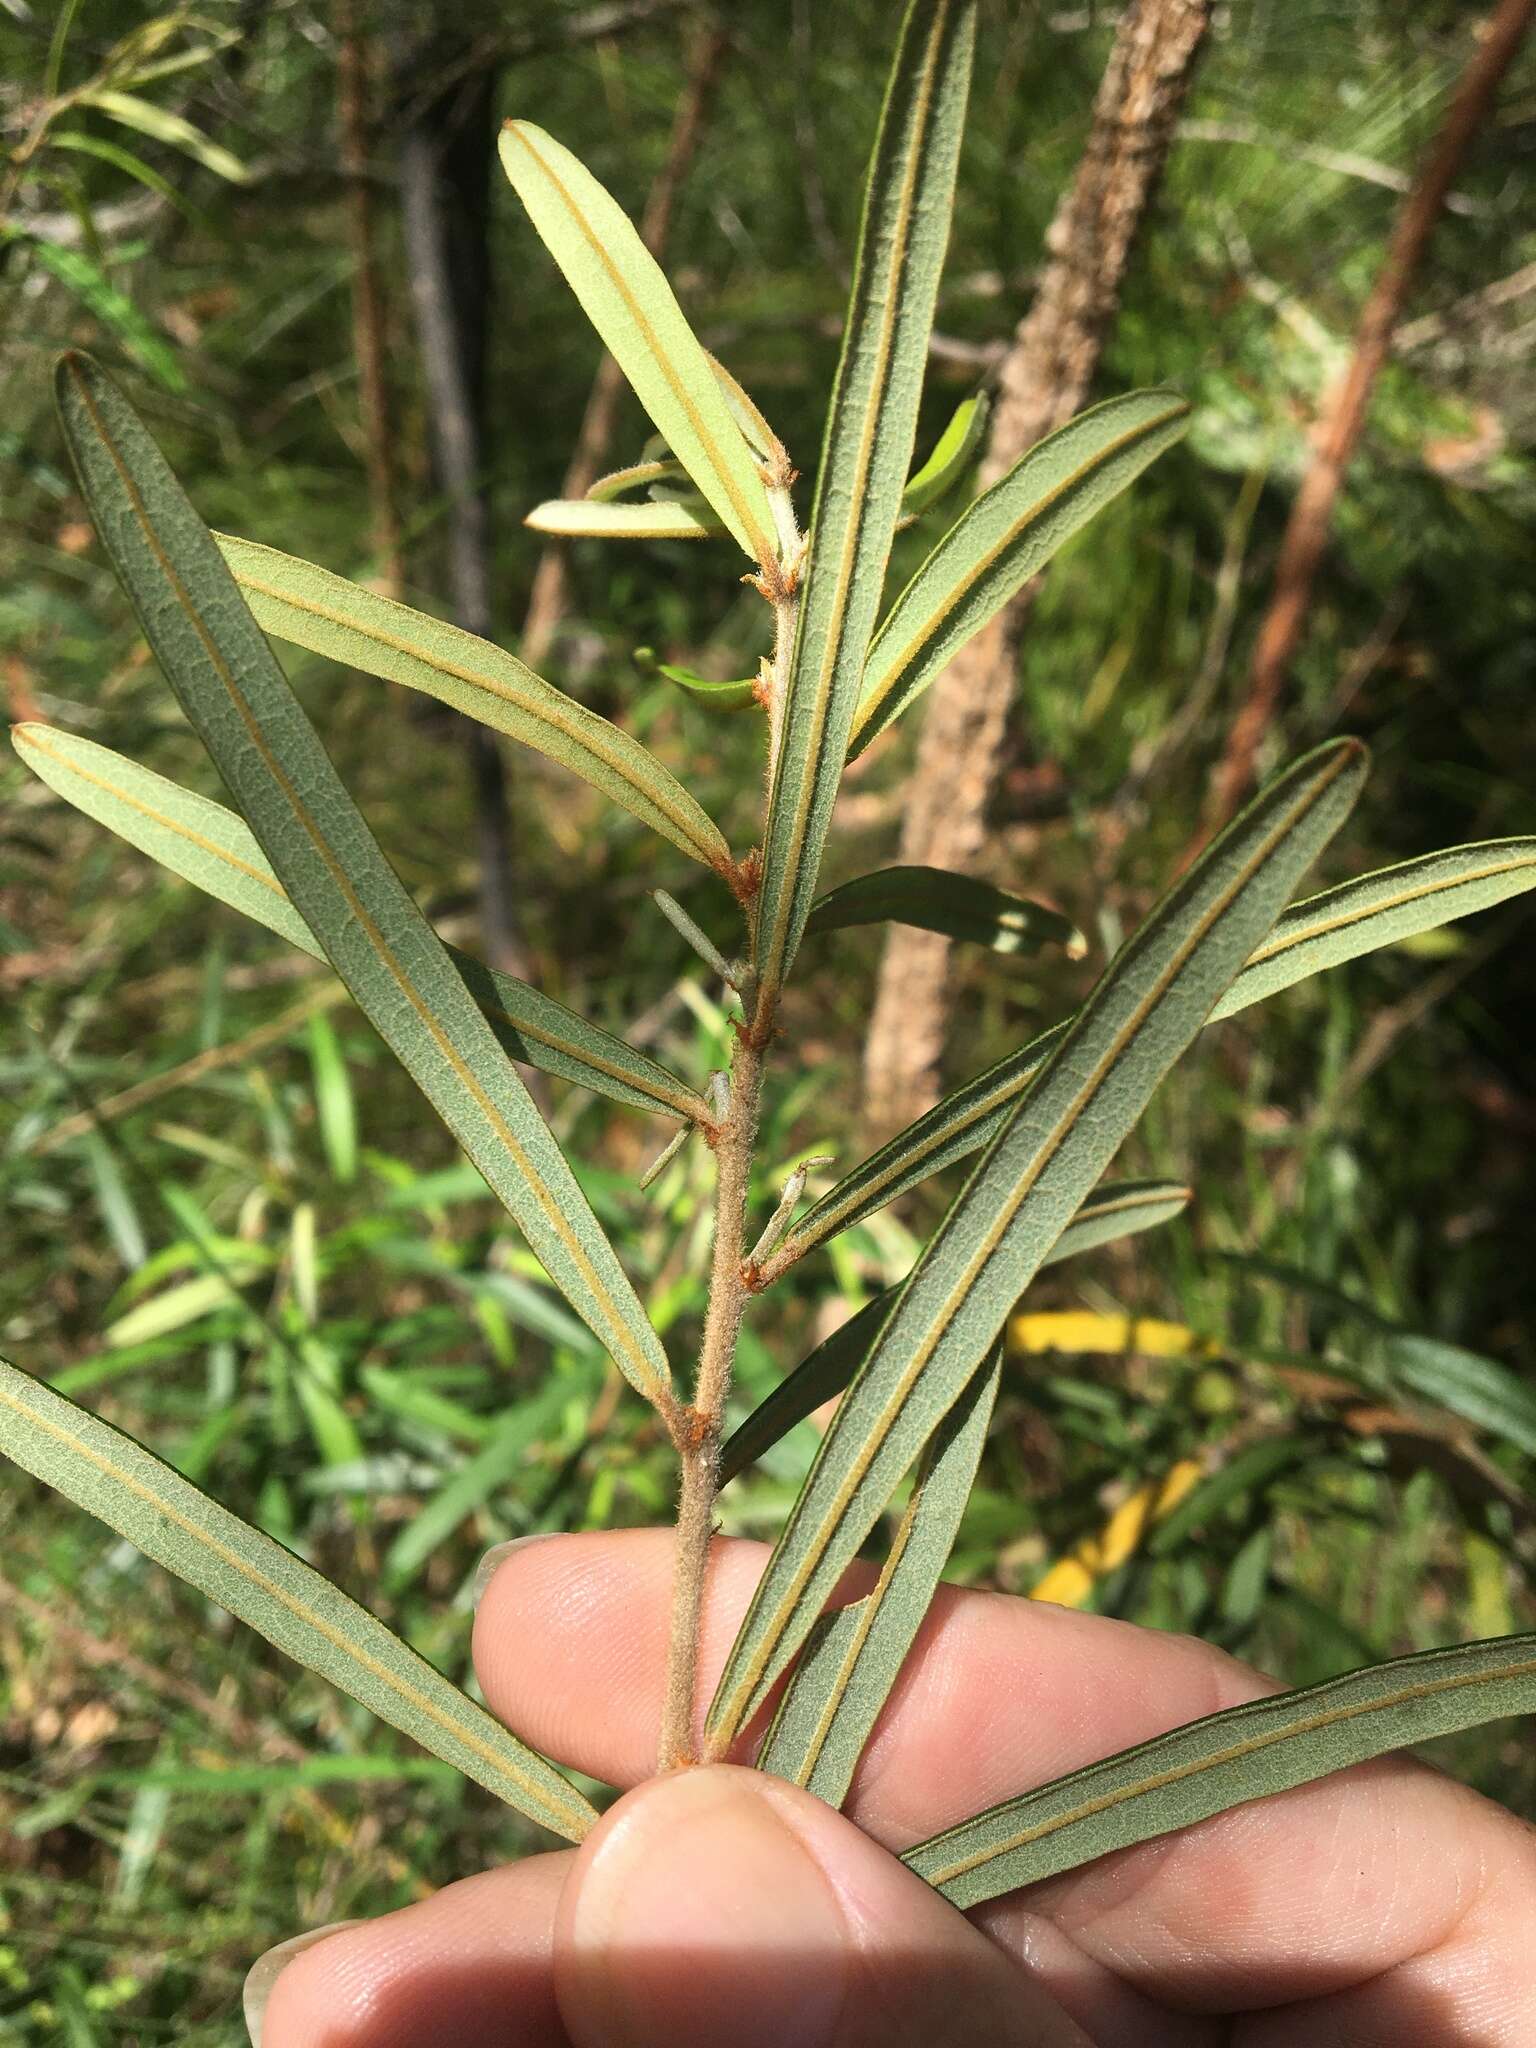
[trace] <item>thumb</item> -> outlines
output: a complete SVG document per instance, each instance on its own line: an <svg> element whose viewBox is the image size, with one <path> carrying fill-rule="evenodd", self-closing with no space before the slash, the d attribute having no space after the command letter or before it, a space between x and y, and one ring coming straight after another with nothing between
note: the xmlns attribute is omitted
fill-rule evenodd
<svg viewBox="0 0 1536 2048"><path fill-rule="evenodd" d="M812 1795L759 1772L719 1765L651 1780L621 1800L593 1832L573 1862L561 1899L555 1939L555 1984L564 2024L576 2048L866 2048L987 2041L1005 2048L1086 2048L1081 2032L990 1941L898 1861Z"/></svg>

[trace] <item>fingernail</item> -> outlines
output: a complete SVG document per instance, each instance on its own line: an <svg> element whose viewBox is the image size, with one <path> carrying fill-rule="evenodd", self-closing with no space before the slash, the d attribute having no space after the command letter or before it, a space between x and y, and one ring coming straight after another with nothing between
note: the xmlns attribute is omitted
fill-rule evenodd
<svg viewBox="0 0 1536 2048"><path fill-rule="evenodd" d="M243 1988L243 2007L246 2026L252 2048L261 2048L263 2020L272 1991L284 1968L299 1954L338 1932L362 1924L357 1919L350 1919L327 1924L294 1936L274 1946L259 1956L247 1972Z"/></svg>
<svg viewBox="0 0 1536 2048"><path fill-rule="evenodd" d="M729 2040L735 2048L814 2048L835 2039L844 2002L851 1937L841 1907L825 1873L753 1773L723 1767L696 1769L653 1781L632 1797L579 1875L562 1971L561 2004L571 1997L596 2038L622 2040L632 2048L673 2048L676 2041Z"/></svg>
<svg viewBox="0 0 1536 2048"><path fill-rule="evenodd" d="M490 1581L503 1562L515 1551L550 1540L563 1532L555 1531L542 1531L493 1545L483 1556L477 1568L471 1588L471 1608L477 1609Z"/></svg>

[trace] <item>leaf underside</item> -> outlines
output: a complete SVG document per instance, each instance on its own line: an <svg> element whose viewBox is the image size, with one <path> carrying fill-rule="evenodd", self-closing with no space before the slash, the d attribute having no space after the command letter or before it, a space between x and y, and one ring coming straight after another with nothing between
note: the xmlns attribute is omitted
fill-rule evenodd
<svg viewBox="0 0 1536 2048"><path fill-rule="evenodd" d="M901 922L1007 954L1029 953L1050 942L1064 946L1071 957L1082 957L1087 943L1069 919L1054 910L963 873L919 865L899 865L858 876L821 896L813 908L805 930L812 934L883 921Z"/></svg>

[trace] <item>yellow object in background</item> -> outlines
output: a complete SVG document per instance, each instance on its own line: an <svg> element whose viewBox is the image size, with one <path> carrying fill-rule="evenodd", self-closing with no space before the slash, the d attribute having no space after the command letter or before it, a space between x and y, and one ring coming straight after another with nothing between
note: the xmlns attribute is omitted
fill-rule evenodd
<svg viewBox="0 0 1536 2048"><path fill-rule="evenodd" d="M1203 1476L1203 1467L1197 1459L1182 1459L1160 1480L1145 1482L1115 1509L1100 1532L1083 1540L1069 1555L1051 1566L1028 1597L1073 1607L1084 1605L1097 1581L1127 1562L1138 1549L1148 1529L1169 1515ZM1041 1317L1017 1319L1021 1321L1073 1320Z"/></svg>
<svg viewBox="0 0 1536 2048"><path fill-rule="evenodd" d="M1009 1324L1009 1348L1016 1353L1058 1352L1082 1355L1116 1355L1132 1353L1154 1357L1200 1357L1217 1355L1220 1348L1212 1339L1201 1336L1187 1326L1159 1319L1100 1314L1088 1310L1016 1315Z"/></svg>

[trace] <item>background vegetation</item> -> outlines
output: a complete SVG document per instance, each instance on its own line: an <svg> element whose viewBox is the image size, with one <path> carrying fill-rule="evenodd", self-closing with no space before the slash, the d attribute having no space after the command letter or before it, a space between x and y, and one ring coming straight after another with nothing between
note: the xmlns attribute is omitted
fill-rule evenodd
<svg viewBox="0 0 1536 2048"><path fill-rule="evenodd" d="M456 1676L466 1669L473 1565L503 1535L665 1518L671 1459L331 978L69 812L13 760L0 767L3 1351L102 1410L338 1579ZM1023 1590L1173 1472L1197 1487L1120 1562L1087 1555L1073 1590L1110 1612L1207 1634L1297 1683L1413 1648L1536 1625L1529 1504L1536 1463L1529 1164L1536 1125L1531 920L1521 903L1322 978L1212 1033L1161 1093L1122 1170L1189 1176L1197 1199L1179 1224L1047 1273L1025 1313L1091 1313L1093 1324L1023 1322L952 1575ZM1172 382L1194 402L1193 431L1056 563L1024 646L1018 720L987 873L1065 908L1094 940L1085 961L960 956L952 1080L1071 1009L1189 840L1235 703L1318 394L1341 364L1399 201L1466 59L1479 11L1460 5L1237 1L1220 16L1106 356L1101 389ZM0 645L12 716L52 719L216 794L83 518L45 393L53 353L83 341L120 373L210 522L359 576L374 572L350 295L355 252L335 137L337 18L309 0L148 16L124 0L49 11L10 0L0 18L4 575ZM0 1812L5 1828L0 2014L20 2042L225 2042L246 1962L296 1926L375 1911L528 1845L519 1824L28 1481L0 1488ZM1327 879L1447 843L1531 830L1536 289L1536 64L1528 50L1456 184L1351 475L1284 722L1283 752L1343 729L1369 739L1377 770ZM743 0L671 233L667 263L704 338L762 403L804 470L814 462L890 26L886 7ZM517 924L542 985L704 1080L725 1028L707 985L645 891L686 881L674 856L536 757L509 760ZM1021 3L988 13L926 416L934 434L1025 307L1044 229L1080 149L1111 26L1106 10ZM723 677L750 671L760 622L728 549L574 544L573 599L549 672L646 738L729 830L755 740L636 661L640 646ZM534 113L637 211L666 152L697 10L570 4L450 13L416 68L498 61L498 111ZM493 189L487 482L496 520L496 628L515 641L540 549L518 519L558 487L596 363L590 332L506 191ZM376 683L299 656L292 671L352 789L441 930L475 944L475 818L460 734ZM687 1337L702 1307L702 1147L637 1192L656 1134L627 1112L556 1087L552 1110L661 1327ZM770 1162L856 1149L859 1046L879 937L864 933L803 973L770 1106ZM445 553L394 193L391 101L370 154L407 587L414 602L444 603ZM888 1214L798 1268L748 1327L740 1397L758 1399L835 1314L904 1271L913 1240ZM912 736L899 727L849 785L829 881L890 858ZM733 1531L771 1530L810 1455L809 1424L724 1497ZM1531 1750L1508 1726L1457 1743L1453 1767L1527 1812L1536 1804ZM626 397L614 459L637 453L646 429Z"/></svg>

